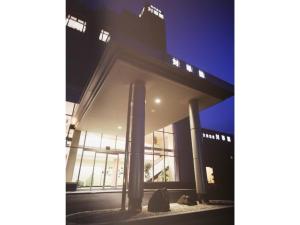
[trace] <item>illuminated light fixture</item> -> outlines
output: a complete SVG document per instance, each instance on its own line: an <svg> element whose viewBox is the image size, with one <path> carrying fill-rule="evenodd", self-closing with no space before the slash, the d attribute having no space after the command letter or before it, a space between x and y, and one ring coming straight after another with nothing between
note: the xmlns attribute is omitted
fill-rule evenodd
<svg viewBox="0 0 300 225"><path fill-rule="evenodd" d="M225 141L225 136L223 135L221 135L223 141Z"/></svg>
<svg viewBox="0 0 300 225"><path fill-rule="evenodd" d="M203 133L203 137L206 137L205 133Z"/></svg>
<svg viewBox="0 0 300 225"><path fill-rule="evenodd" d="M110 36L109 32L106 31L102 29L99 36L99 40L100 40L106 43L110 41Z"/></svg>
<svg viewBox="0 0 300 225"><path fill-rule="evenodd" d="M151 112L154 113L156 111L153 109L151 109Z"/></svg>
<svg viewBox="0 0 300 225"><path fill-rule="evenodd" d="M206 138L209 138L209 136L210 135L206 134Z"/></svg>
<svg viewBox="0 0 300 225"><path fill-rule="evenodd" d="M76 124L77 122L77 118L76 117L72 117L71 122L72 124Z"/></svg>
<svg viewBox="0 0 300 225"><path fill-rule="evenodd" d="M230 159L233 159L233 156L230 156Z"/></svg>
<svg viewBox="0 0 300 225"><path fill-rule="evenodd" d="M212 135L209 134L209 138L212 139Z"/></svg>
<svg viewBox="0 0 300 225"><path fill-rule="evenodd" d="M160 98L156 98L154 102L157 104L160 104L161 103L161 99Z"/></svg>
<svg viewBox="0 0 300 225"><path fill-rule="evenodd" d="M230 136L227 136L227 141L230 142L231 142L231 140Z"/></svg>
<svg viewBox="0 0 300 225"><path fill-rule="evenodd" d="M212 135L212 139L215 139L214 135Z"/></svg>
<svg viewBox="0 0 300 225"><path fill-rule="evenodd" d="M122 126L118 126L118 128L117 126L118 130L122 130Z"/></svg>
<svg viewBox="0 0 300 225"><path fill-rule="evenodd" d="M191 65L187 64L186 65L186 70L189 72L193 72L193 69Z"/></svg>
<svg viewBox="0 0 300 225"><path fill-rule="evenodd" d="M86 29L86 22L75 17L70 15L68 15L66 21L66 26L84 33Z"/></svg>
<svg viewBox="0 0 300 225"><path fill-rule="evenodd" d="M218 134L215 135L217 140L221 140L220 139Z"/></svg>
<svg viewBox="0 0 300 225"><path fill-rule="evenodd" d="M180 61L177 59L173 57L172 60L172 65L175 65L176 67L180 67Z"/></svg>
<svg viewBox="0 0 300 225"><path fill-rule="evenodd" d="M198 71L199 77L205 79L205 73L203 71L199 70Z"/></svg>

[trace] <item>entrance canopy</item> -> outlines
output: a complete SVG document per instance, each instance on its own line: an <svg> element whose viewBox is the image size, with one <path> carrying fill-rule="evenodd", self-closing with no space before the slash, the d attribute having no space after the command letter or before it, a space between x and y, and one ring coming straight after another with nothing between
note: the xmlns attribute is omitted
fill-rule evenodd
<svg viewBox="0 0 300 225"><path fill-rule="evenodd" d="M77 129L108 134L125 136L127 120L127 114L129 90L130 84L135 81L140 80L145 82L146 90L145 113L145 133L147 134L153 131L175 122L188 116L188 104L191 99L198 99L199 105L199 110L209 107L233 95L233 86L212 76L207 74L205 79L199 77L186 71L180 70L167 61L164 56L155 57L147 55L141 52L123 47L114 43L110 43L107 47L80 101L76 115L77 121Z"/></svg>

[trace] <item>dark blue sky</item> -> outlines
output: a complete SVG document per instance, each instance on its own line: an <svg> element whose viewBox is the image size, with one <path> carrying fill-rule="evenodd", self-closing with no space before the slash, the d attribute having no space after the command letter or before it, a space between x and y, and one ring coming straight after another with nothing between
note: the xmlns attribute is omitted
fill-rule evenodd
<svg viewBox="0 0 300 225"><path fill-rule="evenodd" d="M128 10L137 15L138 15L146 2L148 2L163 11L165 17L167 37L167 49L170 54L182 59L230 83L234 84L234 0L151 0L145 1L141 0L84 0L89 6L95 8L102 4L116 11ZM200 113L202 126L204 128L212 129L229 133L234 133L234 97L205 110Z"/></svg>

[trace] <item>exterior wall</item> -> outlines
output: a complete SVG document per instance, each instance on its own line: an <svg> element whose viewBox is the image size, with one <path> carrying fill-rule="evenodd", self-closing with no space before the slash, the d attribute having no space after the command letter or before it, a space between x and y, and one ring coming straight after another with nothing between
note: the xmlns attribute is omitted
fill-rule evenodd
<svg viewBox="0 0 300 225"><path fill-rule="evenodd" d="M227 134L217 132L209 130L202 129L202 133L214 135L217 133L220 135L220 140L209 138L202 138L202 140L204 151L204 160L207 167L212 167L215 184L208 184L208 195L209 199L226 199L233 200L234 196L234 141L232 136ZM185 188L195 188L192 154L189 122L188 117L174 124L175 134L175 147L178 152L180 180L181 185L186 184ZM231 140L231 142L221 140L221 135L229 136Z"/></svg>

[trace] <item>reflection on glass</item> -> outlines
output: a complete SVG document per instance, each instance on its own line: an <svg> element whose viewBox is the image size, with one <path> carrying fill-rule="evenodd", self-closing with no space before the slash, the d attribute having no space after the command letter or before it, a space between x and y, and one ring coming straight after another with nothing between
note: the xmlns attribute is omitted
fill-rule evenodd
<svg viewBox="0 0 300 225"><path fill-rule="evenodd" d="M107 165L106 175L105 182L105 186L112 186L110 187L116 186L116 181L117 175L116 177L117 172L118 160L118 155L116 154L108 154Z"/></svg>
<svg viewBox="0 0 300 225"><path fill-rule="evenodd" d="M101 135L96 133L88 132L87 133L85 143L85 147L93 147L97 148L97 147L99 148L101 140Z"/></svg>
<svg viewBox="0 0 300 225"><path fill-rule="evenodd" d="M81 158L82 154L82 149L77 149L76 161L75 164L73 172L72 182L77 182L78 176L80 165ZM71 151L73 151L77 148L71 148Z"/></svg>
<svg viewBox="0 0 300 225"><path fill-rule="evenodd" d="M144 182L151 182L153 178L153 155L151 155L145 154L144 159Z"/></svg>
<svg viewBox="0 0 300 225"><path fill-rule="evenodd" d="M117 186L122 186L123 182L124 168L124 154L119 154L119 161L117 175Z"/></svg>
<svg viewBox="0 0 300 225"><path fill-rule="evenodd" d="M206 167L207 179L208 183L211 184L215 183L213 171L213 168L211 167Z"/></svg>
<svg viewBox="0 0 300 225"><path fill-rule="evenodd" d="M81 168L79 177L78 186L83 187L87 187L91 185L92 175L94 160L95 153L90 151L84 151L83 156Z"/></svg>
<svg viewBox="0 0 300 225"><path fill-rule="evenodd" d="M106 154L102 153L96 153L96 157L94 170L93 181L93 186L103 186L104 175L105 167Z"/></svg>
<svg viewBox="0 0 300 225"><path fill-rule="evenodd" d="M116 148L116 150L123 151L125 150L125 138L119 137L117 137Z"/></svg>
<svg viewBox="0 0 300 225"><path fill-rule="evenodd" d="M116 136L107 135L103 135L102 137L101 150L114 150L115 148Z"/></svg>
<svg viewBox="0 0 300 225"><path fill-rule="evenodd" d="M169 133L164 133L165 145L165 149L172 149L172 150L174 149L174 145L173 134Z"/></svg>
<svg viewBox="0 0 300 225"><path fill-rule="evenodd" d="M164 148L163 137L163 132L154 132L154 148L159 148L163 149Z"/></svg>

